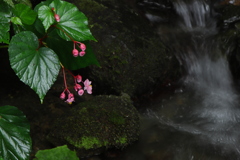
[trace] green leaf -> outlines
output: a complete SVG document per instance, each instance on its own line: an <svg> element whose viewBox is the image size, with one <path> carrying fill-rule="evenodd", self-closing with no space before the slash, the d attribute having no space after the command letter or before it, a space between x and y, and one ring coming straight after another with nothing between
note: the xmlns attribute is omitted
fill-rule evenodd
<svg viewBox="0 0 240 160"><path fill-rule="evenodd" d="M3 106L1 107L0 108L0 138L1 142L0 145L0 157L1 157L5 160L24 160L29 159L29 157L31 150L30 126L25 116L20 110L15 107L11 106Z"/></svg>
<svg viewBox="0 0 240 160"><path fill-rule="evenodd" d="M73 40L77 41L96 40L92 35L88 26L88 21L86 16L81 12L80 12L76 6L70 3L63 1L59 0L55 0L50 4L50 8L55 8L55 12L60 16L60 22L56 23L56 27L58 28L58 34L64 39L68 41Z"/></svg>
<svg viewBox="0 0 240 160"><path fill-rule="evenodd" d="M29 6L30 7L32 7L32 4L30 0L13 0L15 4L21 3Z"/></svg>
<svg viewBox="0 0 240 160"><path fill-rule="evenodd" d="M48 46L54 50L57 53L60 60L64 67L70 70L76 70L82 68L84 68L90 65L98 65L99 67L99 64L96 58L88 41L86 41L82 42L86 45L86 54L82 57L73 57L72 53L73 47L73 42L66 41L60 37L59 36L56 32L56 30L52 31L54 32L49 33L48 37L46 43L47 41ZM78 47L77 49L80 51L80 50Z"/></svg>
<svg viewBox="0 0 240 160"><path fill-rule="evenodd" d="M11 17L11 22L18 25L23 25L21 19L17 17Z"/></svg>
<svg viewBox="0 0 240 160"><path fill-rule="evenodd" d="M12 7L14 7L14 4L12 0L4 0L6 3Z"/></svg>
<svg viewBox="0 0 240 160"><path fill-rule="evenodd" d="M0 2L0 43L7 43L8 45L9 41L10 35L9 36L10 24L11 10L9 6L5 2L1 1Z"/></svg>
<svg viewBox="0 0 240 160"><path fill-rule="evenodd" d="M54 52L54 51L48 48L44 47L39 48L39 42L37 36L33 33L29 31L24 31L12 37L9 46L9 57L11 66L15 72L18 77L26 84L30 86L38 95L42 103L45 96L47 92L55 81L59 72L60 66L59 62L58 57Z"/></svg>
<svg viewBox="0 0 240 160"><path fill-rule="evenodd" d="M42 22L45 29L46 32L50 26L55 22L54 15L54 14L51 8L45 5L42 5L38 10L38 17Z"/></svg>
<svg viewBox="0 0 240 160"><path fill-rule="evenodd" d="M69 149L68 149L67 145L63 145L65 146L61 146L51 149L41 150L37 152L35 156L38 157L33 160L79 160L79 159L76 154L76 152L72 151Z"/></svg>
<svg viewBox="0 0 240 160"><path fill-rule="evenodd" d="M37 35L38 38L41 38L46 34L43 26L41 20L40 21L37 17L33 25L25 25L27 24L19 25L13 24L13 29L15 34L17 34L23 31L30 31L34 33L36 35Z"/></svg>
<svg viewBox="0 0 240 160"><path fill-rule="evenodd" d="M16 6L15 4L15 9L13 10L13 14L17 17L19 17L21 19L22 23L29 25L32 25L34 22L37 16L37 13L34 11L28 6L24 4L17 4Z"/></svg>

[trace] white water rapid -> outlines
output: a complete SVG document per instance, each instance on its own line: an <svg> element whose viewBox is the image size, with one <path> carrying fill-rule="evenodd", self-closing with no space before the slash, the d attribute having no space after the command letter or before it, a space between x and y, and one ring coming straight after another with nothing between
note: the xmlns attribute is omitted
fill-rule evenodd
<svg viewBox="0 0 240 160"><path fill-rule="evenodd" d="M180 141L179 151L172 151L177 155L176 160L200 159L203 160L209 159L210 160L216 159L220 160L240 160L240 120L239 97L237 91L235 90L231 74L229 69L228 62L224 56L225 54L220 51L216 37L218 33L216 26L216 21L213 17L214 13L211 9L210 5L203 0L175 0L174 5L176 12L180 17L176 27L177 32L171 35L172 46L180 63L182 64L186 71L186 77L182 79L183 88L178 90L170 98L160 102L154 106L155 110L149 111L148 115L150 119L154 119L158 121L158 126L161 131L160 135L166 131L168 133L174 133L173 139ZM178 153L183 151L183 154Z"/></svg>

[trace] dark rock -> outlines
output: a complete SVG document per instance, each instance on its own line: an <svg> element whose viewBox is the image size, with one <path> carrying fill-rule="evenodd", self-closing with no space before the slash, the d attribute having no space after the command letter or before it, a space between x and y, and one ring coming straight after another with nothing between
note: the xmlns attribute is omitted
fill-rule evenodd
<svg viewBox="0 0 240 160"><path fill-rule="evenodd" d="M238 5L226 3L221 3L220 7L219 7L218 11L221 15L220 20L221 21L223 22L219 24L219 27L220 31L219 36L222 51L228 59L229 61L230 68L235 79L239 79L240 77L239 68L240 70L240 58L239 60L240 54L240 48L239 41L240 41L239 37L240 27L239 23L240 19L240 6Z"/></svg>
<svg viewBox="0 0 240 160"><path fill-rule="evenodd" d="M122 92L129 94L131 96L139 95L148 92L161 85L167 80L176 78L179 72L178 67L178 63L172 54L168 53L167 49L162 42L160 37L158 36L147 22L132 9L122 1L116 0L98 0L94 1L84 0L79 1L75 0L68 0L78 6L81 11L89 18L89 23L93 34L98 41L99 42L92 42L91 44L99 62L102 67L92 66L90 68L89 75L89 79L91 79L95 85L94 93L99 94L119 94Z"/></svg>
<svg viewBox="0 0 240 160"><path fill-rule="evenodd" d="M48 136L49 141L55 145L58 146L66 144L72 149L76 150L79 156L82 157L94 155L98 154L109 148L123 148L130 144L138 139L139 133L139 116L137 111L132 104L129 96L124 93L121 97L117 96L98 96L94 98L89 101L83 102L75 106L70 111L70 112L58 118L52 128Z"/></svg>

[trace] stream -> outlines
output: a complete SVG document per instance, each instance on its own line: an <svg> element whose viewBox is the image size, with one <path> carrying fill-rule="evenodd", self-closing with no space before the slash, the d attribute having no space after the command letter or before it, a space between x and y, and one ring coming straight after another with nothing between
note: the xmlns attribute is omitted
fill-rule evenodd
<svg viewBox="0 0 240 160"><path fill-rule="evenodd" d="M217 39L215 38L218 33L216 25L217 21L214 17L215 14L211 7L206 1L196 0L190 1L178 0L173 3L174 8L179 17L174 26L166 27L159 26L159 35L169 44L171 41L171 47L174 51L177 58L185 70L186 74L179 83L181 87L177 88L172 94L163 97L159 97L143 112L142 127L142 132L139 142L128 149L125 159L134 160L230 160L236 160L240 159L240 121L239 94L235 88L230 70L225 55L227 53L221 53Z"/></svg>

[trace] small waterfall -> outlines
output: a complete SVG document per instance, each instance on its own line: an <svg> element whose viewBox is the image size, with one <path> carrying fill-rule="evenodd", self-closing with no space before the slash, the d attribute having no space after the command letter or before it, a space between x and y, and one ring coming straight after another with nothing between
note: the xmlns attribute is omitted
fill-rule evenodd
<svg viewBox="0 0 240 160"><path fill-rule="evenodd" d="M177 0L173 2L176 12L180 18L179 22L176 27L177 33L176 31L167 39L168 43L172 42L170 47L174 48L174 50L179 61L182 64L186 71L186 77L183 78L184 91L173 96L169 101L158 104L159 108L159 113L152 113L153 117L157 117L161 124L166 126L170 126L181 132L186 132L195 135L203 141L198 143L210 144L216 147L220 147L220 154L231 153L237 154L238 159L240 159L240 122L239 97L234 87L233 81L226 57L221 53L217 39L215 38L218 32L216 25L216 21L214 18L214 13L208 3L203 0ZM178 106L172 102L174 99L179 102L179 96L181 101L184 101ZM174 104L176 106L170 106Z"/></svg>
<svg viewBox="0 0 240 160"><path fill-rule="evenodd" d="M185 2L180 0L174 3L177 12L182 18L184 23L180 23L180 27L188 33L187 45L180 48L177 52L178 59L182 62L187 72L187 76L184 80L186 86L194 90L197 96L201 97L202 101L197 109L196 116L210 120L213 124L209 130L223 130L223 125L228 125L229 122L239 122L240 113L237 109L237 99L238 97L234 88L232 78L226 58L222 55L217 42L213 35L217 34L216 21L212 16L212 12L209 6L205 1L197 0L190 2Z"/></svg>
<svg viewBox="0 0 240 160"><path fill-rule="evenodd" d="M187 3L183 1L177 1L174 3L174 7L175 7L177 13L181 16L182 20L182 24L181 25L188 29L199 28L209 28L209 24L215 24L211 22L213 21L212 20L210 16L211 14L211 10L209 6L206 2L195 0L197 1L187 2Z"/></svg>

